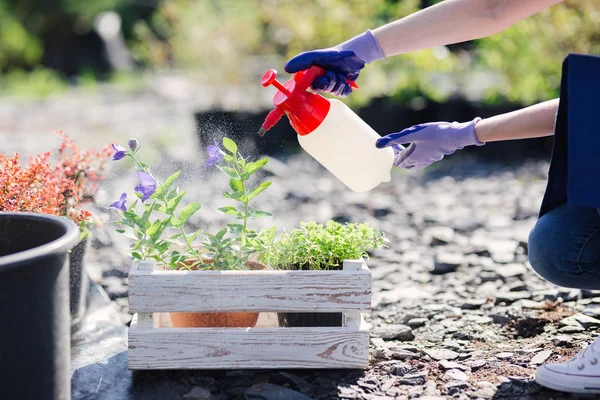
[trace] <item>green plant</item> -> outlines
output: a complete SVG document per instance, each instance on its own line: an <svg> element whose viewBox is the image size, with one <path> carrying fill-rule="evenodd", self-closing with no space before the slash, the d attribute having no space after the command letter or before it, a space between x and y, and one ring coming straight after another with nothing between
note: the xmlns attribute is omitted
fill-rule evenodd
<svg viewBox="0 0 600 400"><path fill-rule="evenodd" d="M241 204L240 210L233 206L219 207L219 212L234 216L242 223L231 223L214 234L198 230L191 232L186 231L186 223L201 207L200 203L193 202L179 209L186 192L173 185L182 171L177 171L160 184L151 173L148 164L138 158L139 145L136 139L129 140L129 149L114 144L114 161L128 157L132 159L141 183L134 188L137 198L130 206L126 207L127 193L123 193L119 200L109 205L121 218L116 223L129 228L117 230L133 240L130 250L131 257L140 260L151 259L172 269L243 269L251 254L255 252L257 232L248 227L249 220L261 217L271 217L270 213L252 209L249 202L269 186L271 182L263 182L253 189L249 188L248 182L254 174L268 162L267 158L252 162L239 154L234 141L224 137L223 144L227 153L215 143L207 148L209 157L204 166L215 165L230 178L231 191L223 194L225 198L232 199Z"/></svg>
<svg viewBox="0 0 600 400"><path fill-rule="evenodd" d="M384 233L377 229L371 227L366 223L349 223L343 224L333 221L329 221L324 225L311 221L301 223L299 227L283 233L277 238L273 228L260 233L261 247L261 261L276 268L287 269L291 268L317 270L339 269L344 260L368 257L367 251L383 247L386 240Z"/></svg>

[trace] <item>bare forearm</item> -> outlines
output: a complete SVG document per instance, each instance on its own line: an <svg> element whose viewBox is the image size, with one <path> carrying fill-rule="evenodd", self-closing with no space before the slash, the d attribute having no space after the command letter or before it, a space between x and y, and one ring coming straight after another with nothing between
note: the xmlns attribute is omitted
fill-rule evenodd
<svg viewBox="0 0 600 400"><path fill-rule="evenodd" d="M564 0L446 0L401 19L378 28L373 31L385 56L389 57L395 55L423 49L467 41L491 35L501 31L521 20Z"/></svg>
<svg viewBox="0 0 600 400"><path fill-rule="evenodd" d="M554 99L519 110L484 119L477 123L476 128L476 137L481 142L488 142L549 136L553 134L556 115L559 103L559 99Z"/></svg>

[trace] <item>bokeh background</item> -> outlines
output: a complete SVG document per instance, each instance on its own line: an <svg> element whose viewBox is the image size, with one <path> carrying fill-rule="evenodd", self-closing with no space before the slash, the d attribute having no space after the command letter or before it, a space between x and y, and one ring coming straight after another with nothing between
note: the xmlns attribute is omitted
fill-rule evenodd
<svg viewBox="0 0 600 400"><path fill-rule="evenodd" d="M295 1L273 0L0 0L0 133L7 151L42 150L44 137L52 127L66 130L70 135L98 145L131 136L145 137L176 152L191 152L222 133L251 137L268 109L273 90L260 87L259 78L267 68L282 70L286 60L299 52L337 44L369 28L377 27L437 2L429 0L299 0ZM382 135L417 123L435 120L466 120L478 115L483 117L558 96L561 62L568 52L600 53L600 3L592 1L572 0L547 10L489 38L407 54L370 65L360 77L360 89L345 101ZM285 122L259 146L262 152L279 153L294 149L293 134ZM550 151L550 141L542 139L519 145L518 149ZM514 154L496 144L490 154Z"/></svg>

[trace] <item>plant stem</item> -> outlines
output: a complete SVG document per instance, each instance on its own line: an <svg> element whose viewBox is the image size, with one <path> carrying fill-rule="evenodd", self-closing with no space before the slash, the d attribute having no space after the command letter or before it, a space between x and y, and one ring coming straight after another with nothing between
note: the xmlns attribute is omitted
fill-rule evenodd
<svg viewBox="0 0 600 400"><path fill-rule="evenodd" d="M239 255L240 263L243 259L243 251L246 244L246 235L248 215L249 206L249 202L247 199L247 195L248 195L244 181L237 167L237 158L236 162L233 166L237 174L239 179L241 182L244 195L244 200L243 202L244 206L243 221L242 230L240 236L241 245L240 246Z"/></svg>

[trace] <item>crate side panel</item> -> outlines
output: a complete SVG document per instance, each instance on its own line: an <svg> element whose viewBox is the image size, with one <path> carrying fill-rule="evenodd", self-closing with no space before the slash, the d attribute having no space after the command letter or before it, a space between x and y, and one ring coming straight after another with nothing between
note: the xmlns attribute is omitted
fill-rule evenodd
<svg viewBox="0 0 600 400"><path fill-rule="evenodd" d="M262 369L277 368L364 368L368 366L369 331L359 331L355 329L318 327L320 328L290 328L272 329L266 328L238 329L205 328L155 329L143 328L131 329L129 333L129 369L217 369L258 368Z"/></svg>
<svg viewBox="0 0 600 400"><path fill-rule="evenodd" d="M221 312L226 311L335 312L371 309L371 274L367 269L356 271L155 271L151 272L135 271L129 278L129 307L134 312L163 312L176 311Z"/></svg>

